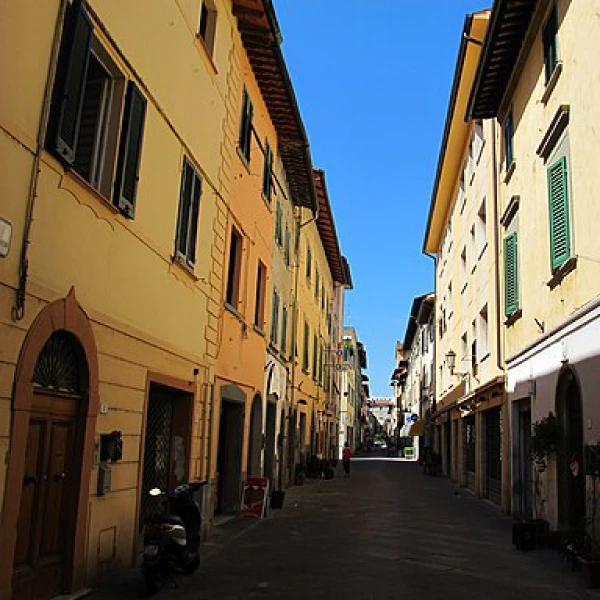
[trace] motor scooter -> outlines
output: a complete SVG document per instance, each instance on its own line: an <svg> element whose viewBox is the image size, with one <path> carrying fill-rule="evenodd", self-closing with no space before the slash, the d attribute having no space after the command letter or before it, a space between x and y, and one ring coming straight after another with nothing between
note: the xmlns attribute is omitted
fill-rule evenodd
<svg viewBox="0 0 600 600"><path fill-rule="evenodd" d="M166 494L158 488L154 488L148 492L152 497L163 496L165 500L165 513L152 516L146 519L143 532L144 540L144 553L141 569L148 590L153 594L161 589L167 580L174 581L174 574L179 571L189 575L198 569L200 562L199 550L201 517L199 507L193 495L202 485L199 481L179 486L170 494Z"/></svg>

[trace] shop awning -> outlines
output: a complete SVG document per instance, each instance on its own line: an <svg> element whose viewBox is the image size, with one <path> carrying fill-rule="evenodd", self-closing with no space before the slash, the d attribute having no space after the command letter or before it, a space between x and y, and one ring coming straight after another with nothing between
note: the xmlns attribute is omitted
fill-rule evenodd
<svg viewBox="0 0 600 600"><path fill-rule="evenodd" d="M425 431L425 421L424 419L420 419L415 422L412 425L410 429L409 436L423 436Z"/></svg>

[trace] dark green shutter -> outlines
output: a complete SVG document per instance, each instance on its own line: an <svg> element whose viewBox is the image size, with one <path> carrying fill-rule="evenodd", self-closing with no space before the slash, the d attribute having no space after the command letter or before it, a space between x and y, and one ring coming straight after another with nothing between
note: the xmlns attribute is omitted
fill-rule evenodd
<svg viewBox="0 0 600 600"><path fill-rule="evenodd" d="M85 85L89 61L90 50L93 34L93 26L80 1L76 0L70 10L65 29L63 46L61 50L63 65L60 75L57 80L58 90L55 94L55 125L53 138L54 142L54 149L69 166L74 164Z"/></svg>
<svg viewBox="0 0 600 600"><path fill-rule="evenodd" d="M114 202L124 215L130 218L134 216L135 205L139 175L139 168L146 109L146 100L134 83L129 80L126 98L121 134L119 154L115 184L115 193Z"/></svg>
<svg viewBox="0 0 600 600"><path fill-rule="evenodd" d="M251 133L252 128L253 108L250 98L246 89L245 88L243 94L242 111L240 129L240 135L239 146L242 154L248 162L250 161Z"/></svg>
<svg viewBox="0 0 600 600"><path fill-rule="evenodd" d="M262 191L265 198L270 201L271 197L272 165L272 152L268 141L266 141L264 158L263 177L263 187Z"/></svg>
<svg viewBox="0 0 600 600"><path fill-rule="evenodd" d="M563 157L548 168L548 179L550 226L550 241L551 263L552 271L556 270L570 258L570 231L566 157Z"/></svg>
<svg viewBox="0 0 600 600"><path fill-rule="evenodd" d="M195 266L196 245L199 211L199 205L201 193L201 180L199 176L194 170L192 198L190 222L188 237L187 261L188 265L192 267Z"/></svg>
<svg viewBox="0 0 600 600"><path fill-rule="evenodd" d="M517 234L516 232L504 238L504 255L505 277L505 314L507 317L515 313L519 307L518 257L518 243Z"/></svg>
<svg viewBox="0 0 600 600"><path fill-rule="evenodd" d="M282 319L281 342L281 350L284 354L287 350L287 308L284 306L282 309Z"/></svg>
<svg viewBox="0 0 600 600"><path fill-rule="evenodd" d="M187 247L187 234L189 223L189 209L193 183L193 171L186 158L183 167L181 184L176 245L176 249L178 254L181 258L185 258Z"/></svg>

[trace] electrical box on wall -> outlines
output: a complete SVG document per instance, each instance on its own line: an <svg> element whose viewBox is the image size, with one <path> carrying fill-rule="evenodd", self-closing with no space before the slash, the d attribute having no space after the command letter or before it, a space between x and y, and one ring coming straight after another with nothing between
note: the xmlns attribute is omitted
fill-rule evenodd
<svg viewBox="0 0 600 600"><path fill-rule="evenodd" d="M103 496L107 493L111 491L111 475L112 475L110 467L103 465L99 465L98 469L98 473L97 492L98 496Z"/></svg>
<svg viewBox="0 0 600 600"><path fill-rule="evenodd" d="M122 431L114 431L109 434L102 434L100 437L100 461L103 462L109 461L116 462L122 459L123 451Z"/></svg>

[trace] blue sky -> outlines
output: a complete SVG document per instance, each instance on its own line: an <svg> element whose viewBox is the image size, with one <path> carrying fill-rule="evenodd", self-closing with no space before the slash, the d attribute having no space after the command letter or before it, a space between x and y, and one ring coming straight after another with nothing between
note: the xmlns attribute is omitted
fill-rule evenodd
<svg viewBox="0 0 600 600"><path fill-rule="evenodd" d="M355 289L346 295L346 324L354 326L366 347L372 396L390 396L390 376L394 368L395 341L403 338L413 296L433 290L433 260L421 254L421 249L445 117L465 14L487 8L492 2L476 0L274 0L275 7L284 40L282 45L311 146L313 165L324 169L342 251L349 259Z"/></svg>

